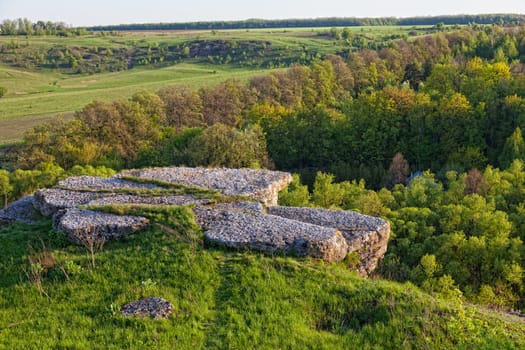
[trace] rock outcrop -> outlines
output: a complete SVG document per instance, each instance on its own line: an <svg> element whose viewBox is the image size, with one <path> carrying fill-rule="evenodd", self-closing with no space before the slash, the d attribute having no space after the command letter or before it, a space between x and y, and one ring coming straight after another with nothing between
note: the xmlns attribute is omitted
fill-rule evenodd
<svg viewBox="0 0 525 350"><path fill-rule="evenodd" d="M349 253L357 252L360 262L358 270L361 275L367 275L375 269L378 262L385 254L390 233L390 226L387 221L379 218L348 211L313 208L287 207L276 206L268 208L268 213L290 219L339 230L345 238L348 248Z"/></svg>
<svg viewBox="0 0 525 350"><path fill-rule="evenodd" d="M145 218L137 216L116 215L95 211L72 208L56 213L53 218L55 228L66 233L68 240L76 244L87 246L101 244L114 239L134 233L149 224L149 220Z"/></svg>
<svg viewBox="0 0 525 350"><path fill-rule="evenodd" d="M338 230L289 219L277 216L264 214L260 212L239 209L233 210L212 208L208 209L196 209L196 220L205 230L205 236L209 241L237 249L251 249L273 254L292 254L298 256L310 256L330 262L343 260L347 253L347 244L344 238Z"/></svg>
<svg viewBox="0 0 525 350"><path fill-rule="evenodd" d="M157 297L147 297L136 301L128 303L122 306L121 311L122 315L126 317L150 317L154 319L165 319L169 317L173 312L173 305L165 299Z"/></svg>
<svg viewBox="0 0 525 350"><path fill-rule="evenodd" d="M178 167L171 167L167 168L154 168L134 170L126 170L116 176L133 176L141 179L156 180L206 188L216 190L225 195L232 196L244 196L252 198L266 205L277 205L278 193L290 184L292 180L291 174L285 172L253 169L198 168Z"/></svg>
<svg viewBox="0 0 525 350"><path fill-rule="evenodd" d="M378 261L385 253L390 230L389 225L385 220L348 211L339 211L311 208L276 207L278 193L291 182L291 175L283 172L247 169L217 169L173 167L127 170L110 178L85 176L71 177L62 181L54 188L37 191L33 198L27 198L0 213L0 220L22 207L26 211L31 204L43 215L52 216L55 228L65 232L70 241L83 245L104 242L136 232L148 224L149 220L142 217L107 214L99 211L86 210L84 206L95 208L115 204L138 205L191 205L195 214L196 222L202 227L207 241L237 249L251 249L273 254L292 254L298 256L310 256L330 262L342 261L348 253L357 253L360 260L358 270L361 275L368 275L376 266ZM223 203L216 203L217 198L206 190L214 190L230 197L218 199ZM177 184L185 186L171 186Z"/></svg>
<svg viewBox="0 0 525 350"><path fill-rule="evenodd" d="M42 215L37 211L33 205L33 196L29 196L21 199L10 204L4 209L0 209L0 223L2 222L9 223L18 221L19 222L23 222L31 224L38 220Z"/></svg>

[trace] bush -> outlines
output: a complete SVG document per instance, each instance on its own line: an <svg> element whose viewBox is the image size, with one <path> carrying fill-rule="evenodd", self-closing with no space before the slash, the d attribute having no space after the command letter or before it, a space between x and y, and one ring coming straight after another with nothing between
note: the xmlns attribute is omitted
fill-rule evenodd
<svg viewBox="0 0 525 350"><path fill-rule="evenodd" d="M0 98L4 96L7 92L7 88L6 88L2 86L0 86Z"/></svg>

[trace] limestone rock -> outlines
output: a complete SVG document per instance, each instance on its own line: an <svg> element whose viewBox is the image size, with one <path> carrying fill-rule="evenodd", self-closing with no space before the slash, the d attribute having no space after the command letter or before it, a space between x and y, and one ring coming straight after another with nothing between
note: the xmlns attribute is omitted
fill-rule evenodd
<svg viewBox="0 0 525 350"><path fill-rule="evenodd" d="M157 297L146 297L148 298L143 298L137 301L131 302L122 306L121 311L122 315L126 317L136 316L137 317L150 317L154 319L165 319L169 317L173 312L173 305L165 299Z"/></svg>
<svg viewBox="0 0 525 350"><path fill-rule="evenodd" d="M104 243L113 239L131 234L135 232L149 224L149 220L145 218L136 216L124 216L111 214L88 210L82 210L73 208L56 213L53 219L55 229L60 230L66 233L68 240L76 244L87 245Z"/></svg>
<svg viewBox="0 0 525 350"><path fill-rule="evenodd" d="M148 184L138 183L115 177L106 178L89 176L74 176L61 181L57 185L57 187L65 189L76 190L76 191L87 190L103 192L108 192L126 189L157 189L161 188L153 184Z"/></svg>
<svg viewBox="0 0 525 350"><path fill-rule="evenodd" d="M148 205L175 205L179 206L190 205L201 205L210 204L212 200L206 199L201 199L188 196L152 196L154 197L131 195L124 195L119 194L115 195L112 195L95 199L86 204L100 206L114 204L125 204Z"/></svg>
<svg viewBox="0 0 525 350"><path fill-rule="evenodd" d="M300 256L310 256L330 262L343 260L346 255L347 247L345 239L338 230L288 219L277 216L253 212L210 209L196 212L196 221L205 228L205 236L209 241L237 249L252 249L269 253L290 253Z"/></svg>
<svg viewBox="0 0 525 350"><path fill-rule="evenodd" d="M369 275L376 267L378 262L385 254L390 233L390 226L388 222L380 218L365 215L350 211L321 209L316 208L282 207L277 206L268 208L268 213L291 219L327 227L335 228L341 232L345 238L348 246L348 253L357 252L361 263L357 271L364 276Z"/></svg>
<svg viewBox="0 0 525 350"><path fill-rule="evenodd" d="M83 192L53 188L51 189L45 189L37 191L34 195L33 201L34 207L40 211L43 216L50 216L62 209L71 208L86 204L93 200L105 196L103 194L92 192Z"/></svg>
<svg viewBox="0 0 525 350"><path fill-rule="evenodd" d="M278 192L283 189L291 183L292 179L291 174L284 172L254 169L199 168L177 167L168 167L164 168L154 168L131 170L125 170L116 176L134 176L142 179L159 180L193 186L216 190L225 195L241 195L250 197L266 205L277 205L277 200Z"/></svg>
<svg viewBox="0 0 525 350"><path fill-rule="evenodd" d="M40 215L35 209L33 205L33 196L28 196L16 201L11 203L4 209L0 210L0 222L23 222L31 224L39 220Z"/></svg>

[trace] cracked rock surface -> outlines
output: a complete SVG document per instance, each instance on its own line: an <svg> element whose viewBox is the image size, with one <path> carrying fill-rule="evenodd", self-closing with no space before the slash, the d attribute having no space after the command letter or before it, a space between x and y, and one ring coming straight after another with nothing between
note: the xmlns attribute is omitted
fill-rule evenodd
<svg viewBox="0 0 525 350"><path fill-rule="evenodd" d="M177 167L169 167L167 168L153 168L133 170L126 170L121 172L120 176L128 175L143 179L158 180L192 186L203 187L209 189L216 190L225 195L236 196L234 195L248 196L266 205L277 205L277 198L278 192L285 188L291 183L292 179L291 175L285 172L254 169L199 168Z"/></svg>
<svg viewBox="0 0 525 350"><path fill-rule="evenodd" d="M76 244L87 246L94 244L102 244L106 242L135 232L149 224L149 220L143 217L135 216L117 215L94 211L71 208L61 212L56 213L53 219L55 228L66 233L68 240Z"/></svg>
<svg viewBox="0 0 525 350"><path fill-rule="evenodd" d="M197 222L205 228L205 237L210 241L236 249L251 249L273 254L293 254L297 256L310 256L322 259L329 262L342 260L347 254L347 245L345 239L338 230L271 215L254 212L222 210L211 210L201 212L196 215Z"/></svg>
<svg viewBox="0 0 525 350"><path fill-rule="evenodd" d="M365 276L371 273L376 267L378 262L385 254L390 233L390 225L386 220L350 211L321 209L317 208L294 207L274 206L267 209L268 213L290 219L322 226L334 228L340 231L344 237L347 243L349 253L357 252L361 263L358 267L358 272Z"/></svg>

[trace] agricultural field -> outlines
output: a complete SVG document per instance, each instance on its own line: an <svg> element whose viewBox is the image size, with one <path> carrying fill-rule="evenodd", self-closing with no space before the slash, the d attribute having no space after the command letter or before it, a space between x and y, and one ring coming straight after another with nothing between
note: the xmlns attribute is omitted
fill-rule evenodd
<svg viewBox="0 0 525 350"><path fill-rule="evenodd" d="M167 84L183 84L195 89L232 78L244 81L252 77L296 63L307 64L334 52L344 56L350 52L365 47L376 48L389 45L392 40L425 34L432 31L432 27L367 26L348 28L345 36L342 28L320 28L264 29L213 31L166 31L99 33L71 37L43 36L28 37L20 36L0 36L0 86L7 87L7 93L0 101L0 144L12 142L20 139L24 131L58 114L68 116L93 100L107 100L124 99L141 90L156 91Z"/></svg>

